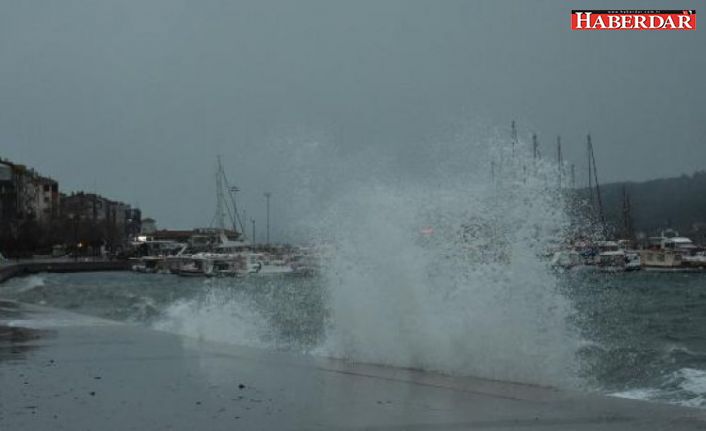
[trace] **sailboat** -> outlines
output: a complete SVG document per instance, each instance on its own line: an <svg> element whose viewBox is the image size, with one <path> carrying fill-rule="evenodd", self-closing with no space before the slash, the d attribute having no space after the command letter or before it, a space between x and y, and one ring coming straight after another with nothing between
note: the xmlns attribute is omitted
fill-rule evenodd
<svg viewBox="0 0 706 431"><path fill-rule="evenodd" d="M217 235L209 250L194 254L180 264L176 273L181 275L218 277L229 276L241 276L251 274L288 274L294 271L292 267L285 259L264 253L256 253L254 245L245 237L242 221L238 211L235 195L239 189L230 185L224 171L220 156L217 160L216 189L216 211L214 217ZM232 240L226 233L226 217L228 217L232 227L232 236L236 238Z"/></svg>

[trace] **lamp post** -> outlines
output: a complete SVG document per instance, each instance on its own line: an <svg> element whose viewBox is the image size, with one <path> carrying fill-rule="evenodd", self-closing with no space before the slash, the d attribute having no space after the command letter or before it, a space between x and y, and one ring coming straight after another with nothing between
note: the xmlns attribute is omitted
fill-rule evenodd
<svg viewBox="0 0 706 431"><path fill-rule="evenodd" d="M68 218L72 221L73 227L73 244L74 260L77 261L78 259L78 224L79 218L78 214L73 213L69 213Z"/></svg>
<svg viewBox="0 0 706 431"><path fill-rule="evenodd" d="M255 219L251 219L252 227L252 243L253 245L256 244L256 224Z"/></svg>
<svg viewBox="0 0 706 431"><path fill-rule="evenodd" d="M270 201L271 193L269 192L265 192L264 195L266 198L266 244L269 245L270 243Z"/></svg>

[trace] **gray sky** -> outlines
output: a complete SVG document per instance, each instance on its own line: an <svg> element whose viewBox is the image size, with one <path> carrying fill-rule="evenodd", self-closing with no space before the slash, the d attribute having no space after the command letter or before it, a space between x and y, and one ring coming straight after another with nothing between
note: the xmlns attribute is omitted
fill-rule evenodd
<svg viewBox="0 0 706 431"><path fill-rule="evenodd" d="M269 1L202 0L42 1L0 0L0 155L30 165L59 180L61 190L91 190L140 206L163 227L186 227L209 224L214 207L213 174L216 154L222 154L230 178L243 189L243 205L262 222L265 190L273 190L273 209L283 216L282 197L300 184L298 158L315 155L313 163L326 163L326 151L364 163L378 154L397 159L399 165L413 172L422 162L416 149L476 124L500 129L516 118L523 136L537 132L546 152L553 151L557 133L563 137L566 157L583 167L585 133L592 131L601 181L640 180L706 169L706 39L703 27L694 32L570 32L571 8L693 8L706 15L701 1L568 1L373 0ZM338 172L321 168L311 182L326 182Z"/></svg>

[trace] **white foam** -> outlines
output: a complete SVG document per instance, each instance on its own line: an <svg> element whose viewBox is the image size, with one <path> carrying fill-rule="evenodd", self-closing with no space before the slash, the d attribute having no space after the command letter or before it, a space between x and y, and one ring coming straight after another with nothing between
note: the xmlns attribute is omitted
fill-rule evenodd
<svg viewBox="0 0 706 431"><path fill-rule="evenodd" d="M41 275L30 275L28 276L15 278L7 282L2 286L2 290L4 290L13 294L17 294L32 290L33 289L44 286L46 281L45 277Z"/></svg>
<svg viewBox="0 0 706 431"><path fill-rule="evenodd" d="M269 332L265 320L244 300L236 298L221 290L210 290L206 295L197 299L183 300L169 306L160 319L152 325L156 329L204 340L261 347L268 347Z"/></svg>
<svg viewBox="0 0 706 431"><path fill-rule="evenodd" d="M696 395L706 395L706 370L702 370L690 368L682 368L675 373L675 378L682 381L679 385L680 388Z"/></svg>
<svg viewBox="0 0 706 431"><path fill-rule="evenodd" d="M704 407L706 404L706 370L695 369L691 368L682 368L666 376L660 387L654 388L637 388L610 394L608 395L622 398L651 401L656 401L689 407Z"/></svg>
<svg viewBox="0 0 706 431"><path fill-rule="evenodd" d="M639 400L645 400L643 401L652 400L658 398L661 393L660 390L652 388L638 388L620 392L610 393L609 396L628 399Z"/></svg>

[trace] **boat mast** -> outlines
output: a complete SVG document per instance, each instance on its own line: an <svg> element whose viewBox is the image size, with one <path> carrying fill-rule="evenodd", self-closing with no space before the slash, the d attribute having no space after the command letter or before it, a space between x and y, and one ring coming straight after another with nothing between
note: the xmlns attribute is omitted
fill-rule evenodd
<svg viewBox="0 0 706 431"><path fill-rule="evenodd" d="M624 234L627 239L633 239L634 235L633 232L631 212L631 205L630 198L629 194L625 185L623 185L623 214Z"/></svg>
<svg viewBox="0 0 706 431"><path fill-rule="evenodd" d="M589 156L590 154L590 159L589 163L592 164L592 168L596 191L597 200L599 216L600 222L602 223L604 232L606 228L601 195L599 182L598 181L596 163L590 133L587 137Z"/></svg>
<svg viewBox="0 0 706 431"><path fill-rule="evenodd" d="M594 206L593 183L591 155L591 148L590 133L588 136L587 151L588 173L588 188L591 208Z"/></svg>
<svg viewBox="0 0 706 431"><path fill-rule="evenodd" d="M225 230L224 198L223 193L223 169L220 155L218 155L217 158L216 191L217 196L217 204L216 215L217 227L220 231L221 234L223 234Z"/></svg>

